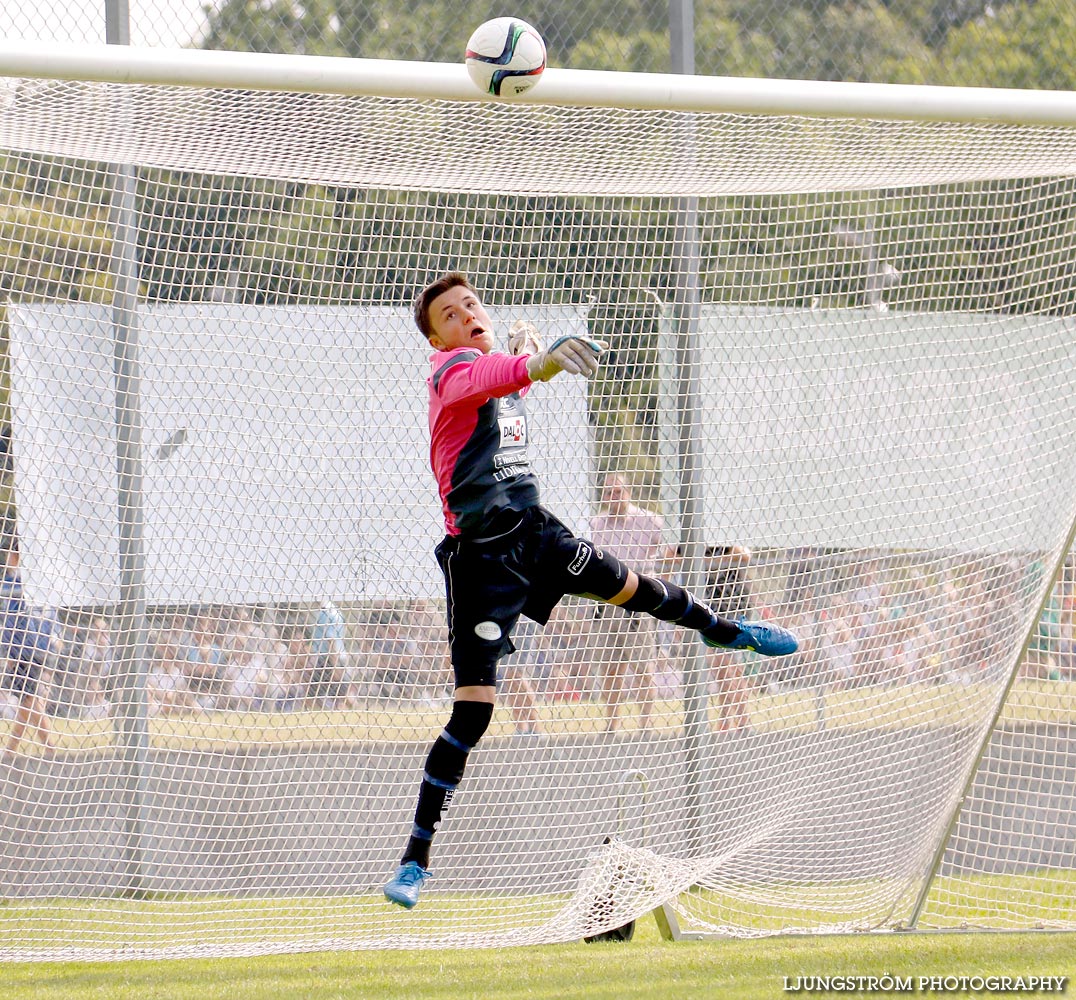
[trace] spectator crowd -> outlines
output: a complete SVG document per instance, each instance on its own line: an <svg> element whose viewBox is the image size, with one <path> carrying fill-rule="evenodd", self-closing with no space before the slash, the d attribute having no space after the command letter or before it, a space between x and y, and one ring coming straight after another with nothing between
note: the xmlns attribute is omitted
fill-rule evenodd
<svg viewBox="0 0 1076 1000"><path fill-rule="evenodd" d="M996 681L1005 674L1022 637L1024 614L1045 568L1031 559L1011 556L922 559L896 554L809 550L755 552L733 545L706 550L703 589L720 613L775 618L798 633L802 647L794 656L767 660L749 653L704 652L714 720L721 728L738 729L748 725L747 698L757 692ZM441 704L452 695L442 601L414 600L338 608L332 604L189 607L151 610L145 643L146 691L150 714L163 716L187 713L335 711L382 703ZM656 699L682 696L683 638L670 629L635 629L588 601L568 599L544 628L521 622L516 653L502 661L503 694L520 732L539 732L541 703L593 702L612 730L633 710L645 728ZM0 716L39 728L38 740L48 746L48 718L109 718L123 700L131 677L129 652L116 647L117 632L107 614L86 611L26 609L20 602L16 562L7 570L7 660L0 692ZM1070 565L1045 608L1021 667L1023 677L1041 681L1076 680L1076 573ZM654 551L669 573L678 573L676 550ZM636 527L645 522L632 506Z"/></svg>
<svg viewBox="0 0 1076 1000"><path fill-rule="evenodd" d="M371 702L395 700L441 701L449 697L450 672L445 657L442 612L432 601L415 602L354 610L348 620L332 602L316 606L218 606L160 610L149 613L144 655L146 696L151 716L214 712L277 712L346 710ZM117 647L113 626L106 614L37 611L50 623L40 657L38 689L50 717L104 718L113 715L134 675L131 652ZM0 715L14 719L20 694L7 682L0 689Z"/></svg>

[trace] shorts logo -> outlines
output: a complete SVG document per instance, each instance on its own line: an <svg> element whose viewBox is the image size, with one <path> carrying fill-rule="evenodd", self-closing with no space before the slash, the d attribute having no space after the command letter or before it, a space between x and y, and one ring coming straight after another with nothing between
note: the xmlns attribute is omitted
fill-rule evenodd
<svg viewBox="0 0 1076 1000"><path fill-rule="evenodd" d="M501 638L501 629L499 625L492 621L484 621L477 624L474 629L475 633L481 638L488 641L493 641Z"/></svg>
<svg viewBox="0 0 1076 1000"><path fill-rule="evenodd" d="M569 573L576 576L580 575L588 563L594 551L591 546L584 542L580 542L575 556L568 568Z"/></svg>

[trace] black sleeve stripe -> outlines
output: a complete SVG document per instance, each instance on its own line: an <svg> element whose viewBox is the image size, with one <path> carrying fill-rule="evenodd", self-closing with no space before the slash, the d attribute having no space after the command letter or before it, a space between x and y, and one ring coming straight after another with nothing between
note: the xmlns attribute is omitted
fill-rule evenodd
<svg viewBox="0 0 1076 1000"><path fill-rule="evenodd" d="M437 391L442 376L455 365L463 363L470 363L480 356L480 352L476 351L471 352L469 351L454 357L443 366L435 372L432 381L433 389Z"/></svg>

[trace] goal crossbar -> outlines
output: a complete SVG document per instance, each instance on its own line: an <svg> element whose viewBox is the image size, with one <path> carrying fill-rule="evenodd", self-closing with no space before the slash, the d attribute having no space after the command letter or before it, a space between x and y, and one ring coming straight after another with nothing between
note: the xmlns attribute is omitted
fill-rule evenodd
<svg viewBox="0 0 1076 1000"><path fill-rule="evenodd" d="M483 99L460 66L237 53L0 45L0 248L13 499L20 597L56 630L37 731L16 721L26 699L0 684L0 739L16 738L0 773L0 958L226 955L301 949L519 945L615 934L652 911L667 936L1076 925L1076 564L1070 555L1076 522L1076 231L1076 120L1072 95L550 71L525 102ZM544 502L577 535L601 538L620 487L635 497L648 567L666 564L724 615L778 620L800 635L801 651L780 661L707 650L692 636L564 600L546 627L524 620L496 714L437 839L436 878L416 914L389 907L381 893L410 827L422 761L452 702L444 583L433 555L441 530L427 439L429 351L410 315L416 291L448 268L474 275L497 332L524 318L549 337L590 336L610 344L595 381L560 379L527 395L532 430L505 417L494 470L533 460Z"/></svg>
<svg viewBox="0 0 1076 1000"><path fill-rule="evenodd" d="M532 90L510 102L553 106L608 107L693 112L788 115L895 120L972 122L977 121L1047 126L1076 125L1076 93L1055 91L697 76L549 68ZM458 64L209 50L159 49L109 45L71 46L12 41L0 42L0 75L7 77L239 89L478 102L508 102L482 94L469 79L462 59Z"/></svg>

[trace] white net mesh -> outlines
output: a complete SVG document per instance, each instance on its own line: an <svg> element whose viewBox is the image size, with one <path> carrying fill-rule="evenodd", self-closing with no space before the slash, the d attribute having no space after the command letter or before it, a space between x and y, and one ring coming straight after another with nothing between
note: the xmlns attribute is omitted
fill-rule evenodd
<svg viewBox="0 0 1076 1000"><path fill-rule="evenodd" d="M322 948L494 945L565 940L613 929L663 903L694 927L744 934L889 926L1072 926L1074 695L1071 592L1059 576L1074 519L1076 392L1072 210L1076 130L588 110L12 81L2 95L0 264L7 296L13 508L21 562L8 568L9 621L18 585L42 636L35 663L9 656L4 708L10 748L0 771L0 955L7 958L247 953ZM414 912L388 907L380 893L408 834L422 759L449 711L443 585L431 552L443 529L427 456L426 345L409 318L415 292L449 267L470 271L501 331L525 317L552 336L588 332L612 345L595 382L558 378L528 396L543 502L581 536L593 533L610 474L620 476L648 529L609 542L636 564L678 578L730 614L772 618L798 631L803 649L785 660L705 651L694 637L567 599L544 629L524 624L502 672L501 703L435 842L434 877ZM123 297L123 269L137 267L137 295Z"/></svg>

